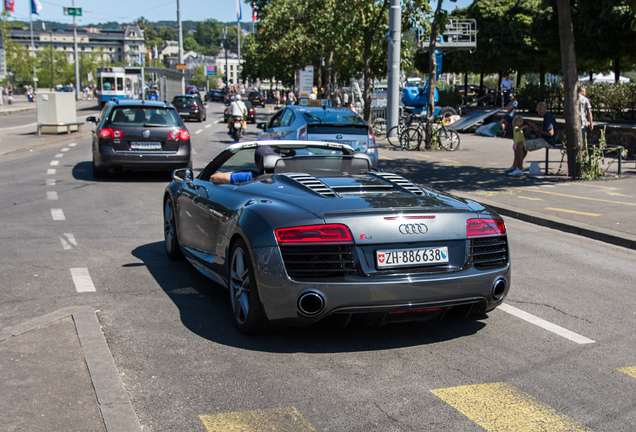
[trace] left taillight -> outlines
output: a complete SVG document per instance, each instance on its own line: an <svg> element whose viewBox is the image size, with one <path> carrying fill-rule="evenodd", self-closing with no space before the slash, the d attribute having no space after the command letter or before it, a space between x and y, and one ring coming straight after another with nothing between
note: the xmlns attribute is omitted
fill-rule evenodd
<svg viewBox="0 0 636 432"><path fill-rule="evenodd" d="M124 137L124 135L123 131L117 129L107 128L103 128L99 133L99 137L103 139L109 139L113 138L120 139Z"/></svg>
<svg viewBox="0 0 636 432"><path fill-rule="evenodd" d="M189 132L185 129L177 129L179 130L174 130L170 131L168 135L168 139L175 140L179 140L186 141L190 139L190 136Z"/></svg>
<svg viewBox="0 0 636 432"><path fill-rule="evenodd" d="M281 244L296 244L319 243L326 243L353 244L353 239L351 233L346 225L338 224L329 224L325 225L315 225L283 228L275 230L276 240Z"/></svg>
<svg viewBox="0 0 636 432"><path fill-rule="evenodd" d="M486 219L469 219L467 222L467 237L471 238L482 237L489 237L502 236L506 235L506 229L505 224L502 220Z"/></svg>

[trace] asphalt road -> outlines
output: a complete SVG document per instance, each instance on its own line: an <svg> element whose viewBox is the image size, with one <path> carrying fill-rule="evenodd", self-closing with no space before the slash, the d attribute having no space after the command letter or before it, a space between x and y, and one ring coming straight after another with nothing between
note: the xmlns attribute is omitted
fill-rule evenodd
<svg viewBox="0 0 636 432"><path fill-rule="evenodd" d="M633 291L636 252L507 218L513 266L513 285L505 306L484 317L431 324L394 325L376 329L352 325L343 330L328 321L307 329L288 329L256 338L240 335L232 325L226 293L185 262L172 262L164 255L161 198L169 177L144 173L125 174L98 181L92 178L90 140L87 136L1 157L0 250L0 330L70 306L94 307L115 363L143 431L283 430L288 431L477 431L561 430L632 431L636 424L636 367L634 326L636 302ZM221 122L221 105L209 103L207 123L187 123L193 139L195 169L200 168L230 141ZM40 403L38 382L31 384L19 402L0 397L0 407L27 407L46 418L47 430L104 430L94 407L85 412L95 418L91 429L64 425L60 396ZM40 368L54 374L70 365L41 351ZM16 430L6 409L0 409L0 430ZM405 170L417 161L417 153L403 153ZM91 397L82 386L77 403L91 405ZM0 359L6 360L7 340L0 343ZM59 394L75 394L72 380ZM250 124L248 138L256 136L256 129ZM26 115L15 124L33 122ZM258 120L264 120L267 114L261 109ZM42 422L33 417L31 427Z"/></svg>

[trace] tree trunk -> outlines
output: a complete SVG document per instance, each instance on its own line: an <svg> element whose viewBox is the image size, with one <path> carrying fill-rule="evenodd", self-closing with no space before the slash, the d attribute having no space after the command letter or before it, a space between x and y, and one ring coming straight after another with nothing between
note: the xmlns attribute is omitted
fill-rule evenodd
<svg viewBox="0 0 636 432"><path fill-rule="evenodd" d="M333 60L334 54L333 50L329 50L326 67L326 76L325 89L327 96L330 100L333 92L332 85L332 78Z"/></svg>
<svg viewBox="0 0 636 432"><path fill-rule="evenodd" d="M564 103L567 143L568 169L568 175L574 178L582 176L582 136L581 131L582 125L578 105L578 99L577 86L578 78L575 47L570 5L570 0L557 0L560 45L564 83Z"/></svg>
<svg viewBox="0 0 636 432"><path fill-rule="evenodd" d="M614 61L614 66L613 70L615 75L615 83L620 83L620 60L617 56Z"/></svg>
<svg viewBox="0 0 636 432"><path fill-rule="evenodd" d="M363 101L364 105L363 112L363 119L368 123L370 123L371 117L371 97L370 92L371 76L371 69L370 65L371 55L371 48L373 35L369 33L366 33L364 43L363 66Z"/></svg>
<svg viewBox="0 0 636 432"><path fill-rule="evenodd" d="M429 49L429 81L428 90L427 113L427 120L425 142L425 148L431 148L431 141L433 130L433 125L435 98L437 63L435 54L436 42L439 26L439 18L442 7L443 0L438 0L433 22L431 26L431 31Z"/></svg>

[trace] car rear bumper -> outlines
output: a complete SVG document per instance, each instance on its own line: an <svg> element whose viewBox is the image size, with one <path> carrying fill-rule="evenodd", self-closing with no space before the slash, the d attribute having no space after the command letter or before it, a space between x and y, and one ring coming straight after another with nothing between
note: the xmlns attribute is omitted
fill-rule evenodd
<svg viewBox="0 0 636 432"><path fill-rule="evenodd" d="M181 168L190 166L191 162L191 153L189 147L181 146L177 152L162 153L150 152L117 152L113 151L112 147L101 146L100 153L93 153L93 161L96 168L101 169L143 170L167 170Z"/></svg>
<svg viewBox="0 0 636 432"><path fill-rule="evenodd" d="M499 269L483 271L472 268L448 273L396 274L374 277L346 276L342 281L316 282L301 282L288 278L277 248L259 248L253 250L260 298L268 318L272 321L298 326L309 325L329 315L340 314L374 316L379 320L418 321L428 319L427 313L441 314L458 307L466 307L471 313L480 313L497 307L507 295L511 279L510 263ZM301 303L306 300L310 304L317 304L316 310L304 311Z"/></svg>

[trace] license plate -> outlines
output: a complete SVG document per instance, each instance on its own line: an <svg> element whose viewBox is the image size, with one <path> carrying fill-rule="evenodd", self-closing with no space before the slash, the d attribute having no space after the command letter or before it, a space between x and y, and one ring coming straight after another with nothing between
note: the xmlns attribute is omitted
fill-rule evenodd
<svg viewBox="0 0 636 432"><path fill-rule="evenodd" d="M425 248L397 249L387 250L380 250L376 251L376 264L379 269L398 267L412 267L426 265L431 265L443 263L448 263L449 259L448 254L448 248L444 246L445 247Z"/></svg>
<svg viewBox="0 0 636 432"><path fill-rule="evenodd" d="M162 146L160 142L131 142L130 147L133 150L161 150Z"/></svg>
<svg viewBox="0 0 636 432"><path fill-rule="evenodd" d="M190 114L187 112L179 112L179 115L184 116L186 116Z"/></svg>

